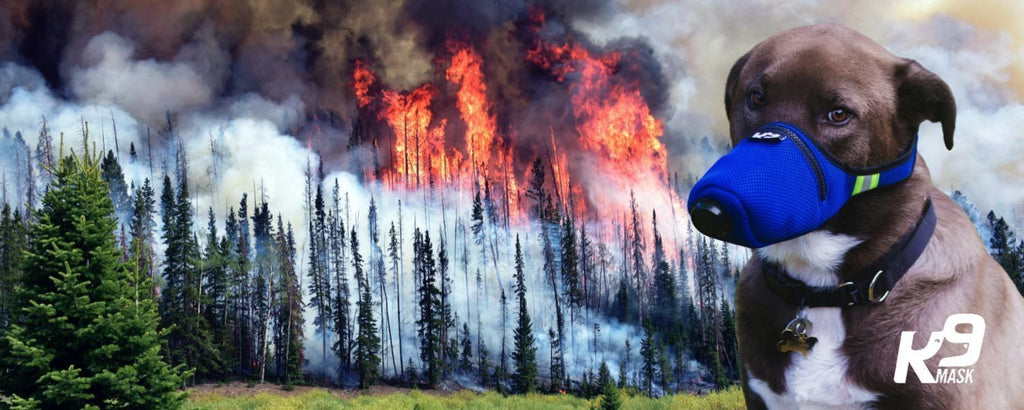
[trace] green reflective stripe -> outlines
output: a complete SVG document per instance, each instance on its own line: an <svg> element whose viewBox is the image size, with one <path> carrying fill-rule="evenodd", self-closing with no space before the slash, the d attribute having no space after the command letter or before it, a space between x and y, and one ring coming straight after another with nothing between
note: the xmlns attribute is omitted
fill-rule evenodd
<svg viewBox="0 0 1024 410"><path fill-rule="evenodd" d="M880 174L872 174L870 175L863 175L857 176L853 190L852 195L855 195L877 188L880 178Z"/></svg>

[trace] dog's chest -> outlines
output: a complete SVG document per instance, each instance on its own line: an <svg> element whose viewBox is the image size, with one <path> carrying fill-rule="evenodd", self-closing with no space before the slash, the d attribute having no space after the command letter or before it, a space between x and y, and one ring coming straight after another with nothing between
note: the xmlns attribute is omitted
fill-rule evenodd
<svg viewBox="0 0 1024 410"><path fill-rule="evenodd" d="M854 409L867 407L878 395L852 383L847 379L848 363L840 348L846 335L841 308L822 308L806 309L807 318L814 324L808 335L818 338L818 342L806 356L798 353L791 353L791 362L784 374L787 389L781 394L773 392L765 382L750 375L749 384L751 390L759 395L770 408L849 408ZM856 238L817 231L798 238L758 250L761 257L784 266L792 276L812 286L836 286L838 281L837 276L832 273L840 264L847 251L860 242Z"/></svg>

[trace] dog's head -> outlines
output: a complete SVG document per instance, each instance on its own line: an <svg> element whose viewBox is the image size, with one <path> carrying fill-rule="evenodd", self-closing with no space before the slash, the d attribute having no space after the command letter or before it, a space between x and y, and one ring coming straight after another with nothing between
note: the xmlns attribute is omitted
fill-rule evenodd
<svg viewBox="0 0 1024 410"><path fill-rule="evenodd" d="M946 147L952 149L956 107L950 88L940 79L915 61L895 56L870 39L850 29L833 25L815 25L788 30L769 38L740 58L729 72L725 93L725 104L734 150L714 165L692 190L689 203L694 225L705 234L744 246L760 247L796 237L822 226L854 195L901 182L910 176L916 154L916 135L921 121L941 122Z"/></svg>

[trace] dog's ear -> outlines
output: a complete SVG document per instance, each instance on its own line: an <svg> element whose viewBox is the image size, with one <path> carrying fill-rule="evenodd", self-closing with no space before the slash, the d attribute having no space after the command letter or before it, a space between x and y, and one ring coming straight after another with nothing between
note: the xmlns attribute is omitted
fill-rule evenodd
<svg viewBox="0 0 1024 410"><path fill-rule="evenodd" d="M735 88L739 79L739 75L750 56L750 52L747 52L736 61L730 70L727 79L725 90L725 106L727 119L731 118L732 96Z"/></svg>
<svg viewBox="0 0 1024 410"><path fill-rule="evenodd" d="M898 117L900 121L916 134L919 124L925 120L941 123L945 146L951 150L953 146L953 139L956 117L956 104L950 88L942 79L913 60L907 59L897 68Z"/></svg>

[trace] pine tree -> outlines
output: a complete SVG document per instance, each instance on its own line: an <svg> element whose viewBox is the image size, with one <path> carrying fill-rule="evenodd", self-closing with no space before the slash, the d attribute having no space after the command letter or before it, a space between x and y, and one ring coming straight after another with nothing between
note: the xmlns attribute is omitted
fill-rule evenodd
<svg viewBox="0 0 1024 410"><path fill-rule="evenodd" d="M2 217L0 217L0 330L7 327L10 323L12 315L18 313L13 310L15 290L22 278L22 263L24 256L23 252L28 243L28 233L19 211L15 210L12 216L10 205L3 203L2 208Z"/></svg>
<svg viewBox="0 0 1024 410"><path fill-rule="evenodd" d="M340 358L342 371L351 367L351 352L353 348L353 342L350 306L350 290L346 266L346 250L348 245L345 239L345 225L338 215L337 209L335 209L334 216L330 225L330 233L329 238L335 277L333 285L334 295L329 311L334 321L333 326L338 335L336 342L332 345L332 351Z"/></svg>
<svg viewBox="0 0 1024 410"><path fill-rule="evenodd" d="M42 116L40 129L37 141L35 154L38 168L37 176L39 186L46 187L52 179L52 173L55 162L53 151L53 139L45 116Z"/></svg>
<svg viewBox="0 0 1024 410"><path fill-rule="evenodd" d="M642 361L641 376L641 386L649 397L653 397L653 387L658 367L658 359L659 355L654 336L653 326L648 322L644 327L644 337L641 343L641 347L640 352Z"/></svg>
<svg viewBox="0 0 1024 410"><path fill-rule="evenodd" d="M527 189L526 196L534 201L534 207L530 208L532 216L541 220L544 215L544 210L547 194L544 188L545 180L545 169L541 159L537 158L531 165L529 173L530 179L529 188Z"/></svg>
<svg viewBox="0 0 1024 410"><path fill-rule="evenodd" d="M529 393L534 391L536 387L537 368L535 339L533 333L531 321L527 306L523 255L519 239L517 234L515 252L515 278L516 282L515 291L518 302L518 316L517 325L514 331L514 349L512 356L516 369L513 379L516 391L520 393Z"/></svg>
<svg viewBox="0 0 1024 410"><path fill-rule="evenodd" d="M739 378L739 365L737 349L737 340L734 313L723 294L720 304L721 308L722 328L722 338L726 354L722 358L727 378L734 380Z"/></svg>
<svg viewBox="0 0 1024 410"><path fill-rule="evenodd" d="M677 324L678 320L678 303L675 282L670 271L670 267L667 261L662 238L658 230L656 213L652 213L652 218L654 237L654 251L652 259L654 270L654 282L653 289L654 297L653 304L656 308L651 310L651 319L654 327L662 331L670 345L677 346L680 336Z"/></svg>
<svg viewBox="0 0 1024 410"><path fill-rule="evenodd" d="M580 263L577 245L575 226L572 217L564 217L563 234L561 240L562 262L561 266L563 285L569 305L572 318L571 322L575 322L575 314L583 305L583 293L580 287L579 262Z"/></svg>
<svg viewBox="0 0 1024 410"><path fill-rule="evenodd" d="M404 376L404 363L401 359L404 357L403 338L403 328L401 294L401 286L402 272L401 267L402 263L401 256L401 249L397 237L395 225L393 221L390 226L389 235L388 250L391 261L392 274L395 279L396 314L399 319L397 322L397 326L399 353L399 365L402 366L400 372Z"/></svg>
<svg viewBox="0 0 1024 410"><path fill-rule="evenodd" d="M114 205L116 216L121 217L129 215L132 210L132 203L123 173L122 168L118 162L113 151L111 149L101 163L102 175L102 179L108 184L112 201Z"/></svg>
<svg viewBox="0 0 1024 410"><path fill-rule="evenodd" d="M223 365L219 352L214 348L208 324L202 314L203 301L201 296L200 277L196 263L199 257L196 239L192 233L193 220L186 179L180 180L176 197L170 187L169 177L165 176L161 207L164 214L163 238L166 247L163 272L165 285L161 292L160 304L161 322L164 327L170 330L168 335L167 356L173 364L184 364L199 376L205 376L216 373Z"/></svg>
<svg viewBox="0 0 1024 410"><path fill-rule="evenodd" d="M619 389L616 387L606 363L602 362L598 376L598 383L600 386L602 392L600 409L605 410L618 410L622 405L622 398Z"/></svg>
<svg viewBox="0 0 1024 410"><path fill-rule="evenodd" d="M461 354L459 364L459 370L467 375L472 369L472 343L468 323L464 321L461 333Z"/></svg>
<svg viewBox="0 0 1024 410"><path fill-rule="evenodd" d="M132 213L129 224L131 238L130 251L131 258L136 261L136 269L141 272L150 275L151 279L155 277L153 244L155 239L156 224L152 217L155 210L155 193L150 183L149 179L145 179L143 185L134 191L132 202Z"/></svg>
<svg viewBox="0 0 1024 410"><path fill-rule="evenodd" d="M284 383L289 384L302 379L301 368L303 360L303 316L302 293L295 270L295 245L293 232L289 223L287 232L284 228L282 218L278 217L277 235L275 239L278 252L279 277L277 294L277 299L274 304L275 314L275 342L276 373Z"/></svg>
<svg viewBox="0 0 1024 410"><path fill-rule="evenodd" d="M0 394L12 398L15 406L50 408L75 408L120 406L130 408L176 408L183 403L184 394L176 392L187 372L181 367L170 368L159 354L160 339L164 334L157 330L156 306L151 298L135 299L131 282L149 279L120 260L121 252L115 248L113 207L96 158L86 150L83 158L72 154L54 168L54 181L44 196L42 210L33 228L33 238L23 266L32 268L34 274L25 276L15 296L15 311L20 312L0 338L0 366L7 372L0 380Z"/></svg>
<svg viewBox="0 0 1024 410"><path fill-rule="evenodd" d="M315 199L310 209L312 213L309 222L309 234L310 252L309 287L310 303L315 312L313 324L321 339L323 357L321 357L322 362L326 363L326 342L330 328L330 321L331 292L329 275L327 271L325 238L326 214L324 208L324 202L321 188L317 184L315 194ZM312 182L308 179L312 177L307 169L307 185ZM326 369L321 369L324 373L326 376Z"/></svg>
<svg viewBox="0 0 1024 410"><path fill-rule="evenodd" d="M448 376L458 359L458 350L454 335L456 329L456 319L452 311L449 301L452 286L449 271L449 262L446 244L443 235L439 235L440 240L437 255L437 264L438 280L440 285L438 294L439 306L439 314L438 318L440 322L439 337L441 341L441 350L444 357L443 375Z"/></svg>
<svg viewBox="0 0 1024 410"><path fill-rule="evenodd" d="M1020 292L1024 295L1024 252L1019 251L1024 245L1024 241L1018 241L1015 234L1003 217L997 217L993 211L990 211L987 216L988 225L992 233L989 243L990 253L1009 276Z"/></svg>
<svg viewBox="0 0 1024 410"><path fill-rule="evenodd" d="M620 370L618 382L618 388L624 388L628 385L628 370L630 366L632 347L631 341L627 338L625 342L625 349L622 361L620 364Z"/></svg>
<svg viewBox="0 0 1024 410"><path fill-rule="evenodd" d="M256 360L260 382L264 382L269 349L269 338L272 309L271 304L274 298L272 293L274 289L272 272L277 258L275 254L278 250L274 243L272 236L273 217L267 201L263 199L257 207L252 217L255 246L255 257L253 263L255 271L252 295L252 305L255 311L254 316L253 328L258 329L257 342L257 348L258 356Z"/></svg>
<svg viewBox="0 0 1024 410"><path fill-rule="evenodd" d="M360 389L366 389L375 384L379 375L379 366L380 358L378 354L380 347L380 339L377 334L376 322L373 317L373 304L370 283L363 270L363 260L358 250L358 240L354 227L351 232L350 245L351 243L355 278L359 294L357 305L357 320L359 327L356 343L356 361L355 365L359 378L359 385Z"/></svg>
<svg viewBox="0 0 1024 410"><path fill-rule="evenodd" d="M419 276L421 281L419 289L419 298L420 316L418 322L418 334L420 341L420 356L428 386L433 387L439 383L442 375L443 357L441 330L442 326L440 292L436 285L437 270L434 257L429 233L424 233L416 249L418 264ZM415 236L420 237L418 229Z"/></svg>
<svg viewBox="0 0 1024 410"><path fill-rule="evenodd" d="M201 266L203 281L204 300L207 304L204 314L205 319L210 326L212 340L221 358L233 357L231 334L226 322L229 299L228 290L229 285L228 268L220 243L217 232L215 215L211 206L208 211L207 237ZM223 366L217 369L211 369L211 373L221 377L227 374L231 367L227 362L222 362Z"/></svg>
<svg viewBox="0 0 1024 410"><path fill-rule="evenodd" d="M638 205L632 189L630 195L630 204L632 219L630 241L630 254L633 266L632 270L634 290L636 295L638 322L643 322L647 307L646 293L645 292L647 285L647 273L643 256L646 249L642 229L642 222L638 210Z"/></svg>

